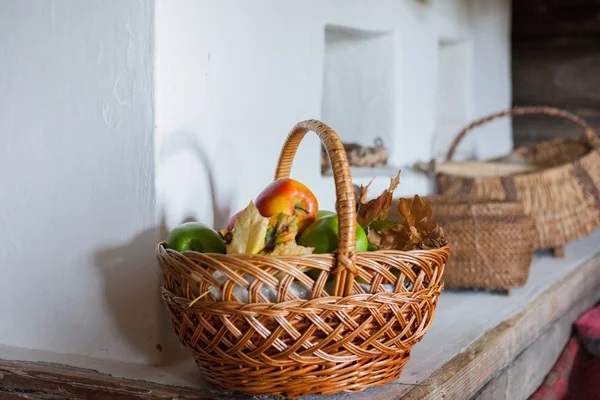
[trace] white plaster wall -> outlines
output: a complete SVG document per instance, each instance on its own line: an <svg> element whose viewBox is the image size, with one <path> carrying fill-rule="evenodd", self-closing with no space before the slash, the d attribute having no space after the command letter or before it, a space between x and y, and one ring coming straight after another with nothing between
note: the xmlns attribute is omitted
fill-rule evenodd
<svg viewBox="0 0 600 400"><path fill-rule="evenodd" d="M155 204L153 144L153 2L132 0L3 0L0 4L0 182L0 343L4 345L139 363L153 362L159 336L157 319L163 317L158 295L158 278L153 249L157 241Z"/></svg>
<svg viewBox="0 0 600 400"><path fill-rule="evenodd" d="M323 66L323 79L321 119L343 133L345 142L373 146L376 138L381 138L386 145L393 145L395 114L394 110L396 95L394 85L396 72L395 59L395 33L350 30L338 27L326 26L325 51Z"/></svg>
<svg viewBox="0 0 600 400"><path fill-rule="evenodd" d="M510 107L512 102L510 27L511 27L511 1L495 0L491 1L469 0L471 12L472 29L476 36L474 43L474 67L473 71L475 84L474 101L475 105L473 119L477 119ZM475 153L479 159L486 159L506 154L513 147L511 118L504 118L478 128L474 133Z"/></svg>
<svg viewBox="0 0 600 400"><path fill-rule="evenodd" d="M438 47L438 63L435 125L432 156L437 160L443 162L450 146L456 136L471 120L473 113L472 69L473 65L473 48L471 40L445 41L441 40ZM470 135L461 141L454 156L455 160L470 159L475 158L474 136Z"/></svg>
<svg viewBox="0 0 600 400"><path fill-rule="evenodd" d="M170 228L188 216L222 227L230 215L242 207L270 182L280 147L290 128L299 120L322 117L323 84L325 48L325 26L330 25L365 31L390 32L395 37L393 48L396 79L390 83L395 102L392 106L394 120L391 164L404 169L399 195L426 194L431 190L431 181L405 169L417 161L428 161L433 157L438 86L438 44L440 40L469 40L472 44L472 74L468 90L473 92L469 118L510 106L508 17L511 5L504 0L436 0L425 6L413 1L383 0L265 0L248 2L229 0L156 0L156 46L157 196ZM319 147L316 137L309 136L301 146L292 175L312 188L324 208L334 208L333 178L320 176ZM476 156L507 152L511 146L511 132L507 125L482 139L468 141ZM389 179L385 176L375 179L373 194L387 186ZM345 138L343 123L328 122ZM355 183L367 183L371 176L355 177Z"/></svg>

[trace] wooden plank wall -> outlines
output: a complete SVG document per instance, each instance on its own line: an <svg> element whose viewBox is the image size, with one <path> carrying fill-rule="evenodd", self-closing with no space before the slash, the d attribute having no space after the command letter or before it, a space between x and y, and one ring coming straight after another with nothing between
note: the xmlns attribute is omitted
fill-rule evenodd
<svg viewBox="0 0 600 400"><path fill-rule="evenodd" d="M547 105L563 108L576 113L583 118L596 129L600 131L600 0L513 0L512 41L513 105ZM547 117L522 117L513 119L515 145L527 145L559 136L571 136L581 134L580 130L568 122L554 120Z"/></svg>

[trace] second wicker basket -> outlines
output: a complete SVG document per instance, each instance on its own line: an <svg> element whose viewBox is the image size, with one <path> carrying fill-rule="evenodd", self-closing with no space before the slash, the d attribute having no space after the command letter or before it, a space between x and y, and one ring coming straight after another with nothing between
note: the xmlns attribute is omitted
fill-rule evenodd
<svg viewBox="0 0 600 400"><path fill-rule="evenodd" d="M534 147L516 149L513 153L514 157L523 159L536 170L530 172L504 176L466 176L438 174L441 193L449 195L469 195L479 198L522 202L526 212L534 217L536 228L536 249L554 248L557 255L563 254L562 245L588 235L600 226L600 143L595 131L579 117L567 111L549 107L516 107L473 122L460 132L449 149L446 160L450 162L460 141L471 130L495 119L507 116L520 116L530 114L541 114L570 120L582 128L584 135L573 138L559 138L538 144Z"/></svg>
<svg viewBox="0 0 600 400"><path fill-rule="evenodd" d="M448 289L487 289L509 293L514 288L522 286L527 282L532 259L534 254L536 233L534 220L526 213L522 204L517 202L481 200L466 196L430 196L425 199L431 204L435 211L435 219L443 228L447 238L452 247L452 258L445 268L444 281Z"/></svg>

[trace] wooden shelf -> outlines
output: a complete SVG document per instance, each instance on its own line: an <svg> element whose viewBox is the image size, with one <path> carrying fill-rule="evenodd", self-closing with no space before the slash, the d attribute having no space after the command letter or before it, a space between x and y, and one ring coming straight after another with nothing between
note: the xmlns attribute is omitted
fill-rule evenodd
<svg viewBox="0 0 600 400"><path fill-rule="evenodd" d="M412 197L414 194L425 195L432 193L434 186L433 180L425 174L408 168L394 167L373 168L359 167L351 167L352 182L356 185L361 185L365 186L372 181L369 191L370 197L374 198L380 194L389 187L390 179L396 176L400 170L400 185L394 192L394 197L403 196ZM324 178L334 179L330 172L324 175Z"/></svg>
<svg viewBox="0 0 600 400"><path fill-rule="evenodd" d="M399 170L403 170L401 174L410 174L411 172L399 167L388 166L390 167L373 168L363 167L351 167L350 170L353 178L366 178L381 177L390 178L395 177ZM332 172L333 171L329 170L324 173L324 176L333 176Z"/></svg>

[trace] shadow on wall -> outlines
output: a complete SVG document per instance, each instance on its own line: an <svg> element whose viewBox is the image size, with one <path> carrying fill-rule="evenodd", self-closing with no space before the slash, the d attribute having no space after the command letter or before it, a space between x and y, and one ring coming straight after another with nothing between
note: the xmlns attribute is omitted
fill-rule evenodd
<svg viewBox="0 0 600 400"><path fill-rule="evenodd" d="M198 141L197 137L194 133L186 131L180 131L167 136L162 144L159 155L159 164L165 165L168 159L177 155L183 152L192 152L200 163L207 176L208 186L213 215L212 227L225 227L231 215L231 201L224 204L219 204L217 200L217 190L215 177L208 156ZM194 221L193 212L190 210L182 222Z"/></svg>
<svg viewBox="0 0 600 400"><path fill-rule="evenodd" d="M193 364L193 358L184 350L172 328L169 315L161 296L162 275L155 256L155 246L167 237L168 231L164 218L158 226L139 233L130 241L121 245L96 252L95 262L104 285L106 304L111 313L115 326L134 352L142 356L148 365L168 365L187 358ZM213 210L213 226L226 226L230 213L229 205L221 207L217 204L215 182L208 158L192 133L171 134L164 144L160 153L161 163L182 151L193 151L203 166L208 176L210 199ZM190 213L181 222L194 221Z"/></svg>
<svg viewBox="0 0 600 400"><path fill-rule="evenodd" d="M149 229L137 235L129 242L119 246L102 250L95 254L95 262L104 285L106 305L110 312L118 331L133 351L142 356L147 364L156 366L163 365L188 357L171 327L168 314L160 294L161 274L155 256L155 247L164 234L163 225L157 228Z"/></svg>

